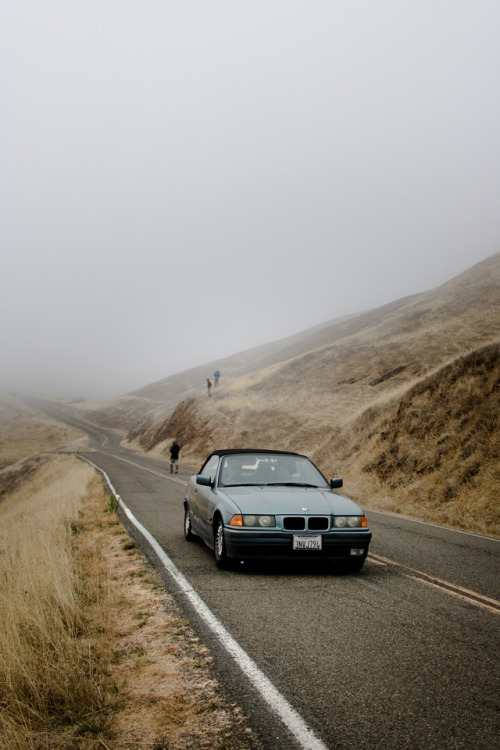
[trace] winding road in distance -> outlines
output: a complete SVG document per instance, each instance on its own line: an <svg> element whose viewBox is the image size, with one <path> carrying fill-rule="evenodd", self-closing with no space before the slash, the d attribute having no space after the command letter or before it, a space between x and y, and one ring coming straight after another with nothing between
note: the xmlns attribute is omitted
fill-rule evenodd
<svg viewBox="0 0 500 750"><path fill-rule="evenodd" d="M120 511L125 524L152 563L161 571L167 588L175 597L204 642L212 649L222 680L245 711L264 747L273 750L300 748L348 750L375 749L498 750L500 743L500 541L372 511L366 513L373 536L369 558L359 575L342 575L307 567L239 565L236 570L217 571L210 551L200 544L183 540L183 503L186 481L192 470L181 466L179 476L170 477L168 464L122 448L116 435L69 416L52 404L31 401L38 409L89 434L89 447L81 454L105 471L133 516L150 533L191 586L179 585L164 568L158 555L129 518ZM311 731L310 739L294 732L275 712L228 654L222 638L210 628L186 594L190 586L213 613L214 620L231 635Z"/></svg>

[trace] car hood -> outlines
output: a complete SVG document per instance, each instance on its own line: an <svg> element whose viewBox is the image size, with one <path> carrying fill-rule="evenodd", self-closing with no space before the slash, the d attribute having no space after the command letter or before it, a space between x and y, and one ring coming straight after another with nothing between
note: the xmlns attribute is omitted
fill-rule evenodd
<svg viewBox="0 0 500 750"><path fill-rule="evenodd" d="M242 487L238 486L219 490L240 508L241 513L258 514L289 515L331 515L362 515L362 510L358 505L348 498L326 489L275 486L275 487L258 486L252 487Z"/></svg>

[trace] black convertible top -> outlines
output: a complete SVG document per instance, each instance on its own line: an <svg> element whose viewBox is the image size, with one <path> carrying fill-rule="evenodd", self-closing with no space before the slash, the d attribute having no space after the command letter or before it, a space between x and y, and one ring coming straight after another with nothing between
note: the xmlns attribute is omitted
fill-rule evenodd
<svg viewBox="0 0 500 750"><path fill-rule="evenodd" d="M250 453L261 454L274 454L294 456L299 456L303 457L302 455L294 452L266 449L256 449L246 448L244 449L220 449L213 451L207 459L214 455L218 455L219 456L223 455L244 454Z"/></svg>
<svg viewBox="0 0 500 750"><path fill-rule="evenodd" d="M297 453L285 451L266 449L237 449L234 448L230 449L219 449L212 452L205 460L202 465L202 468L212 456L224 456L242 454L277 455L307 458L307 457Z"/></svg>

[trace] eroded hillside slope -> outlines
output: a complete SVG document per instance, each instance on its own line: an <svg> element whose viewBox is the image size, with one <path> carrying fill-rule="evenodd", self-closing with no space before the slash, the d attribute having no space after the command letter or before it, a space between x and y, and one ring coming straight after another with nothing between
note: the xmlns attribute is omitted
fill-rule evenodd
<svg viewBox="0 0 500 750"><path fill-rule="evenodd" d="M364 504L420 515L430 514L441 522L491 533L493 526L498 530L498 442L498 395L500 323L500 254L495 255L439 288L366 314L314 329L308 341L304 333L296 338L294 351L291 339L280 343L275 352L257 357L260 367L249 367L244 373L224 378L208 399L205 391L189 390L170 412L153 411L132 427L128 438L142 449L167 457L170 441L176 436L183 447L182 459L195 465L211 450L224 446L280 448L303 452L315 459L326 474L344 473L347 488ZM473 496L475 509L466 512L463 506Z"/></svg>
<svg viewBox="0 0 500 750"><path fill-rule="evenodd" d="M481 533L500 536L500 343L495 343L458 358L390 399L383 399L360 412L353 420L332 427L326 419L308 428L304 422L282 408L272 408L258 412L248 408L228 408L227 398L208 402L192 399L182 402L160 426L143 424L130 434L130 440L140 440L143 449L167 456L171 439L175 435L183 447L184 459L196 466L208 452L222 446L261 446L305 452L330 476L342 472L348 492L366 506L393 511Z"/></svg>
<svg viewBox="0 0 500 750"><path fill-rule="evenodd" d="M489 535L500 535L500 346L497 342L459 358L416 384L391 406L368 409L342 437L337 446L341 463L355 480L361 494L377 507L400 512L436 522Z"/></svg>
<svg viewBox="0 0 500 750"><path fill-rule="evenodd" d="M206 379L217 367L222 370L221 391L243 394L255 401L255 410L259 412L276 402L290 400L294 407L300 405L300 420L309 413L315 419L327 409L337 422L342 412L365 407L370 401L402 384L406 384L459 355L495 340L500 334L500 253L497 253L439 288L396 301L376 309L328 322L280 341L270 343L173 375L113 401L100 404L79 405L78 411L84 410L88 419L109 428L127 431L143 420L159 425L167 419L182 400L206 397Z"/></svg>

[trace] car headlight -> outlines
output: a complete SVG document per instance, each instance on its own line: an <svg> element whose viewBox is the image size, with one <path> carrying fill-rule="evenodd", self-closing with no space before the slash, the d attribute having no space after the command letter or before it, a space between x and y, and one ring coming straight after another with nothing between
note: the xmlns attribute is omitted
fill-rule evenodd
<svg viewBox="0 0 500 750"><path fill-rule="evenodd" d="M250 515L246 514L248 515L243 515L243 525L246 526L275 527L275 517L272 515Z"/></svg>
<svg viewBox="0 0 500 750"><path fill-rule="evenodd" d="M367 525L365 516L336 516L334 519L334 526L337 528L353 528L366 527Z"/></svg>
<svg viewBox="0 0 500 750"><path fill-rule="evenodd" d="M274 515L255 515L251 514L239 515L239 514L232 517L230 524L232 526L261 527L267 528L270 527L275 527L276 524Z"/></svg>

